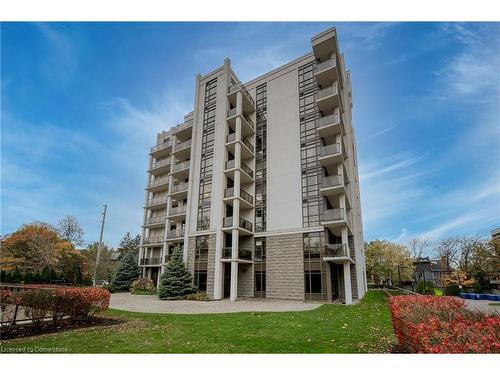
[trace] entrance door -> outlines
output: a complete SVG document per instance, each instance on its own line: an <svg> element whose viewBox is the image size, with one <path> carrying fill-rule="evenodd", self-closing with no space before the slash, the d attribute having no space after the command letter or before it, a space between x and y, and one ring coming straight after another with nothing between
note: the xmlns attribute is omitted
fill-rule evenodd
<svg viewBox="0 0 500 375"><path fill-rule="evenodd" d="M156 286L158 278L159 268L156 267L151 269L151 278L155 286Z"/></svg>
<svg viewBox="0 0 500 375"><path fill-rule="evenodd" d="M338 266L339 265L331 263L333 264L330 264L331 280L331 284L332 300L336 300L340 297L339 292L339 273Z"/></svg>
<svg viewBox="0 0 500 375"><path fill-rule="evenodd" d="M230 297L231 277L231 262L226 262L228 263L224 263L224 279L223 298L228 298Z"/></svg>

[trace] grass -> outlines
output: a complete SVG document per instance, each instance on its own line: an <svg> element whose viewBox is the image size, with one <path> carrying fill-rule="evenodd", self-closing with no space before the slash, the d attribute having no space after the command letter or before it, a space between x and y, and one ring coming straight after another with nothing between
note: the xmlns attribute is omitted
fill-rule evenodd
<svg viewBox="0 0 500 375"><path fill-rule="evenodd" d="M490 306L500 306L500 302L493 302L491 303L487 304Z"/></svg>
<svg viewBox="0 0 500 375"><path fill-rule="evenodd" d="M64 348L71 353L356 353L381 353L390 351L395 342L386 297L383 291L369 291L359 304L350 306L336 305L324 305L312 311L273 313L243 313L180 315L170 314L136 313L110 309L105 315L125 319L125 323L113 326L87 328L44 335L35 337L3 341L1 351L24 350L35 347L42 348Z"/></svg>
<svg viewBox="0 0 500 375"><path fill-rule="evenodd" d="M444 294L442 290L438 288L434 288L434 295L439 296L443 296Z"/></svg>

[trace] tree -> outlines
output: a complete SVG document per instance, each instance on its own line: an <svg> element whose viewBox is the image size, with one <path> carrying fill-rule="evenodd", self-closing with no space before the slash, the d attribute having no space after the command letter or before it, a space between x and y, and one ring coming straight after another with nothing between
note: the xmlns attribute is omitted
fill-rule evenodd
<svg viewBox="0 0 500 375"><path fill-rule="evenodd" d="M422 258L430 252L432 243L430 240L422 238L417 237L412 239L408 242L407 247L410 252L411 256L415 259L420 258Z"/></svg>
<svg viewBox="0 0 500 375"><path fill-rule="evenodd" d="M442 259L446 272L450 272L459 266L459 262L461 250L461 239L458 237L449 237L451 238L441 239L439 242L436 251L436 255Z"/></svg>
<svg viewBox="0 0 500 375"><path fill-rule="evenodd" d="M500 272L500 244L492 240L490 241L481 241L476 244L470 262L470 271L472 276L482 285L488 289L490 286L490 276L495 272Z"/></svg>
<svg viewBox="0 0 500 375"><path fill-rule="evenodd" d="M404 246L383 240L374 240L365 245L365 261L367 274L373 283L380 283L386 280L408 281L413 279L414 267L412 258L408 249ZM401 274L401 280L398 279Z"/></svg>
<svg viewBox="0 0 500 375"><path fill-rule="evenodd" d="M41 222L35 222L22 226L13 233L2 238L1 244L2 252L0 262L1 269L7 270L11 270L17 267L20 273L30 272L34 274L39 272L45 267L54 267L57 262L57 244L61 242L57 232L51 225Z"/></svg>
<svg viewBox="0 0 500 375"><path fill-rule="evenodd" d="M58 251L58 261L56 267L57 271L61 274L65 282L73 284L82 284L84 280L90 276L84 273L84 256L80 252L75 249L73 244L69 242L62 242L57 245ZM49 280L51 277L49 269Z"/></svg>
<svg viewBox="0 0 500 375"><path fill-rule="evenodd" d="M133 281L138 278L140 274L140 270L138 266L138 260L137 255L132 252L127 252L123 256L118 265L115 277L112 283L114 289L119 290L129 290Z"/></svg>
<svg viewBox="0 0 500 375"><path fill-rule="evenodd" d="M76 246L81 246L84 242L83 240L84 232L76 218L76 217L67 214L64 218L59 221L57 227L57 231L60 237L64 240L72 243Z"/></svg>
<svg viewBox="0 0 500 375"><path fill-rule="evenodd" d="M176 247L173 252L171 259L167 264L163 273L160 278L160 281L158 289L158 296L162 299L178 299L186 295L196 292L196 288L193 287L191 274L185 269L182 257L182 253L179 247Z"/></svg>
<svg viewBox="0 0 500 375"><path fill-rule="evenodd" d="M111 260L113 250L104 244L101 249L99 262L96 277L97 280L106 280L110 282L112 281L116 266ZM99 242L95 242L87 246L87 249L83 253L84 256L88 265L88 274L93 276L96 264L97 252L99 246Z"/></svg>
<svg viewBox="0 0 500 375"><path fill-rule="evenodd" d="M131 236L130 232L127 232L124 236L120 242L118 249L118 250L121 254L119 258L120 260L127 252L132 252L138 255L141 238L139 234L138 234L134 237Z"/></svg>

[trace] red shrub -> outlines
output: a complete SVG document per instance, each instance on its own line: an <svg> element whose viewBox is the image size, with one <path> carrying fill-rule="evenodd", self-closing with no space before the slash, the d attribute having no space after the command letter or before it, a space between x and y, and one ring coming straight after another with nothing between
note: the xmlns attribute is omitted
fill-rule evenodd
<svg viewBox="0 0 500 375"><path fill-rule="evenodd" d="M462 300L454 297L412 296L397 296L389 298L389 303L393 325L400 347L404 351L418 353L500 353L500 316L489 316L466 309Z"/></svg>

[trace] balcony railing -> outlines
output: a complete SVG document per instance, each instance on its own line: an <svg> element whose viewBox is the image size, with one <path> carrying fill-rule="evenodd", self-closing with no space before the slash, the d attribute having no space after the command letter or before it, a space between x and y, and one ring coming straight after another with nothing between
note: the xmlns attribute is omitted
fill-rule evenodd
<svg viewBox="0 0 500 375"><path fill-rule="evenodd" d="M171 239L172 238L179 238L184 237L185 231L184 229L175 229L177 230L172 230L167 232L167 238Z"/></svg>
<svg viewBox="0 0 500 375"><path fill-rule="evenodd" d="M317 101L322 99L328 96L337 95L338 95L338 88L336 83L335 83L331 86L326 88L319 91L315 94L315 100Z"/></svg>
<svg viewBox="0 0 500 375"><path fill-rule="evenodd" d="M170 161L171 162L170 158L166 158L152 163L151 168L151 169L158 168L164 166L170 165Z"/></svg>
<svg viewBox="0 0 500 375"><path fill-rule="evenodd" d="M149 257L147 258L141 258L140 261L140 265L160 265L162 257Z"/></svg>
<svg viewBox="0 0 500 375"><path fill-rule="evenodd" d="M190 121L185 122L182 124L180 124L171 129L171 131L173 134L188 128L192 126L193 124L193 120L188 120Z"/></svg>
<svg viewBox="0 0 500 375"><path fill-rule="evenodd" d="M324 209L322 217L322 221L334 221L345 220L346 218L345 214L345 210L342 208L336 208L332 209Z"/></svg>
<svg viewBox="0 0 500 375"><path fill-rule="evenodd" d="M251 204L253 204L253 198L250 194L243 190L240 190L240 197L244 200Z"/></svg>
<svg viewBox="0 0 500 375"><path fill-rule="evenodd" d="M242 218L240 218L239 221L239 227L251 232L253 231L253 224L247 220Z"/></svg>
<svg viewBox="0 0 500 375"><path fill-rule="evenodd" d="M189 160L178 163L175 163L173 167L173 171L177 171L189 168L190 166L190 162Z"/></svg>
<svg viewBox="0 0 500 375"><path fill-rule="evenodd" d="M237 109L235 108L233 108L229 110L227 114L227 118L230 118L236 115L237 113Z"/></svg>
<svg viewBox="0 0 500 375"><path fill-rule="evenodd" d="M182 206L171 207L169 213L169 215L173 215L182 214L186 213L186 210L187 206L186 205L182 205Z"/></svg>
<svg viewBox="0 0 500 375"><path fill-rule="evenodd" d="M224 194L224 198L230 198L235 196L235 191L234 187L229 187L231 188L226 188Z"/></svg>
<svg viewBox="0 0 500 375"><path fill-rule="evenodd" d="M329 176L324 176L322 179L321 184L321 188L327 188L344 185L343 184L343 175L340 174Z"/></svg>
<svg viewBox="0 0 500 375"><path fill-rule="evenodd" d="M330 124L334 124L339 123L340 117L339 113L336 113L317 119L317 127L319 128Z"/></svg>
<svg viewBox="0 0 500 375"><path fill-rule="evenodd" d="M158 151L171 146L171 142L170 140L166 142L164 142L162 143L152 147L151 149L151 153Z"/></svg>
<svg viewBox="0 0 500 375"><path fill-rule="evenodd" d="M191 146L191 140L189 140L175 144L174 149L174 151L177 151Z"/></svg>
<svg viewBox="0 0 500 375"><path fill-rule="evenodd" d="M236 133L231 133L227 135L227 138L226 143L230 143L235 141L236 139Z"/></svg>
<svg viewBox="0 0 500 375"><path fill-rule="evenodd" d="M332 257L336 258L345 257L349 257L350 253L349 248L347 244L327 244L326 246L325 244L324 255L326 257Z"/></svg>
<svg viewBox="0 0 500 375"><path fill-rule="evenodd" d="M238 251L238 258L236 259L248 260L252 260L252 251L251 249L239 248ZM232 248L230 247L224 247L223 250L222 258L225 259L232 259Z"/></svg>
<svg viewBox="0 0 500 375"><path fill-rule="evenodd" d="M146 219L146 224L151 224L164 223L166 219L166 216L153 216L155 217L150 217Z"/></svg>
<svg viewBox="0 0 500 375"><path fill-rule="evenodd" d="M163 236L151 236L149 237L145 237L143 240L143 244L154 244L163 242L164 238Z"/></svg>
<svg viewBox="0 0 500 375"><path fill-rule="evenodd" d="M251 177L253 178L254 174L253 175L253 170L245 164L246 163L241 162L241 169Z"/></svg>
<svg viewBox="0 0 500 375"><path fill-rule="evenodd" d="M342 153L341 152L341 145L338 143L334 143L336 144L332 144L320 147L320 157L338 154Z"/></svg>
<svg viewBox="0 0 500 375"><path fill-rule="evenodd" d="M254 153L254 147L247 139L243 137L242 140L243 144L253 153Z"/></svg>
<svg viewBox="0 0 500 375"><path fill-rule="evenodd" d="M150 180L149 187L151 187L157 186L168 183L168 177L165 177L161 178L155 179L151 181Z"/></svg>
<svg viewBox="0 0 500 375"><path fill-rule="evenodd" d="M226 170L232 169L235 168L235 159L230 160L226 161Z"/></svg>
<svg viewBox="0 0 500 375"><path fill-rule="evenodd" d="M336 63L335 59L333 58L326 60L318 64L315 69L315 74L317 74L319 72L328 68L335 67Z"/></svg>
<svg viewBox="0 0 500 375"><path fill-rule="evenodd" d="M188 183L179 183L171 186L171 193L175 193L181 191L187 190L189 185Z"/></svg>
<svg viewBox="0 0 500 375"><path fill-rule="evenodd" d="M210 219L206 218L207 219L199 219L197 222L197 226L198 230L206 230L210 229Z"/></svg>
<svg viewBox="0 0 500 375"><path fill-rule="evenodd" d="M244 112L242 112L242 116L248 124L252 129L255 129L254 123L253 122L248 115Z"/></svg>
<svg viewBox="0 0 500 375"><path fill-rule="evenodd" d="M239 83L233 85L228 88L228 94L230 94L233 92L239 90L237 89L241 89L242 92L247 98L252 105L253 108L255 108L255 103L253 99L248 92L246 88L243 84Z"/></svg>
<svg viewBox="0 0 500 375"><path fill-rule="evenodd" d="M167 202L167 198L165 197L157 197L159 198L155 198L149 199L146 203L146 205L150 206L148 205L162 204Z"/></svg>

